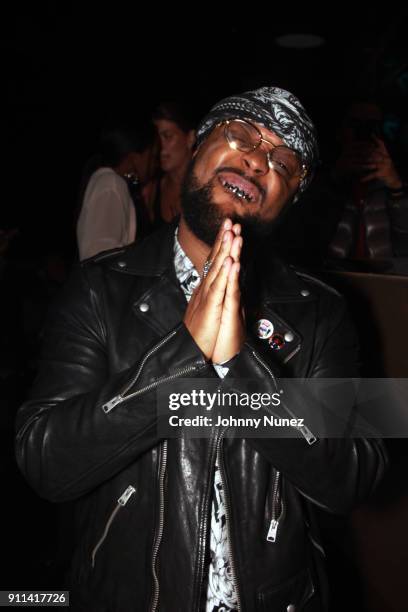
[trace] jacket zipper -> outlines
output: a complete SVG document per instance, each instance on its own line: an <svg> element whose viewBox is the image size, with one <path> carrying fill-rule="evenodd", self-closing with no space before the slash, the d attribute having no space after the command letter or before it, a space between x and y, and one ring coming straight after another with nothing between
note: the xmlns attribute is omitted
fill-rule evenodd
<svg viewBox="0 0 408 612"><path fill-rule="evenodd" d="M272 506L272 516L266 540L269 542L276 542L280 518L282 517L284 505L283 504L283 499L280 491L281 479L281 475L280 471L276 471L273 489Z"/></svg>
<svg viewBox="0 0 408 612"><path fill-rule="evenodd" d="M156 570L157 557L163 533L164 525L164 483L167 460L167 440L164 440L161 447L159 477L159 523L153 547L152 560L152 572L154 583L154 590L152 600L151 612L156 612L159 599L159 582Z"/></svg>
<svg viewBox="0 0 408 612"><path fill-rule="evenodd" d="M197 610L199 609L202 586L202 581L204 573L204 568L207 536L209 515L209 500L211 499L212 491L212 475L214 468L214 448L215 450L218 438L214 437L211 439L210 458L210 466L208 483L208 487L206 493L206 497L204 501L204 511L199 530L200 535L198 567L197 579L198 587L197 595L198 599Z"/></svg>
<svg viewBox="0 0 408 612"><path fill-rule="evenodd" d="M114 397L109 401L102 405L102 409L105 413L109 413L115 406L126 400L136 397L136 396L153 389L159 385L177 378L185 374L196 370L198 366L189 366L182 369L167 377L161 378L138 390L133 393L126 395L129 390L135 385L147 360L158 350L168 342L177 332L177 330L173 330L170 334L161 340L156 346L149 350L142 360L136 374L118 395Z"/></svg>
<svg viewBox="0 0 408 612"><path fill-rule="evenodd" d="M124 395L125 392L122 392L113 398L108 402L101 407L105 413L109 413L114 407L123 402L138 396L155 388L159 386L164 383L171 381L180 377L185 374L190 373L197 370L197 366L188 366L178 371L173 374L163 378L159 379L132 393L128 395Z"/></svg>
<svg viewBox="0 0 408 612"><path fill-rule="evenodd" d="M309 445L314 444L317 440L316 436L312 433L306 425L300 426L293 426L298 429ZM268 373L274 382L277 393L278 391L278 387L276 379L272 371L269 367L259 356L254 350L252 353L255 358L263 367ZM282 402L282 406L291 417L297 419L296 415Z"/></svg>
<svg viewBox="0 0 408 612"><path fill-rule="evenodd" d="M301 350L302 346L301 344L298 344L294 350L286 356L286 357L283 361L284 364L289 363L287 362L291 359Z"/></svg>
<svg viewBox="0 0 408 612"><path fill-rule="evenodd" d="M231 516L225 477L224 468L224 464L222 452L222 445L223 435L226 430L225 428L218 439L217 448L217 460L220 471L220 475L224 494L225 508L226 524L228 536L229 554L232 577L236 588L237 600L237 612L241 612L242 608L240 595L240 591L234 558L232 548L232 541L230 525L230 516Z"/></svg>
<svg viewBox="0 0 408 612"><path fill-rule="evenodd" d="M316 436L311 432L307 426L303 425L301 426L295 426L295 428L299 430L302 434L306 440L309 445L310 445L314 444L317 440ZM293 418L297 418L295 414L284 404L283 405L285 409L289 414Z"/></svg>
<svg viewBox="0 0 408 612"><path fill-rule="evenodd" d="M117 514L121 508L125 506L130 498L137 490L130 484L117 501L117 504L108 519L103 533L101 537L97 543L92 551L91 556L91 565L94 569L96 555L99 549L105 540L109 532L111 526Z"/></svg>

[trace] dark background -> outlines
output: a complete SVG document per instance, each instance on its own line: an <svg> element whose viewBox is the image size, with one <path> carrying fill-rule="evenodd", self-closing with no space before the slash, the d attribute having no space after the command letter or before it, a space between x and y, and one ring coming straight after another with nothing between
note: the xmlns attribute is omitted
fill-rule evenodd
<svg viewBox="0 0 408 612"><path fill-rule="evenodd" d="M54 242L61 248L61 239L69 246L72 239L73 214L82 164L92 151L101 123L119 118L128 120L148 113L160 99L175 96L188 98L199 116L221 97L266 84L278 84L295 92L305 104L318 126L324 157L328 139L333 133L344 103L356 91L376 89L383 102L399 116L407 114L408 68L406 43L408 10L391 4L327 3L320 8L298 3L269 4L252 6L196 4L181 8L181 4L145 7L139 3L113 2L108 4L76 1L70 3L18 2L8 6L1 25L2 127L6 195L0 218L0 225L18 225L31 248L41 249L40 242ZM274 44L275 36L303 32L321 35L327 42L317 49L283 49Z"/></svg>
<svg viewBox="0 0 408 612"><path fill-rule="evenodd" d="M68 267L75 257L75 213L82 166L94 148L101 124L115 120L129 121L148 115L162 98L179 97L189 100L199 116L223 96L268 84L280 85L299 95L315 121L319 130L323 160L331 154L332 137L348 98L373 91L387 110L389 137L408 152L408 89L407 10L394 4L326 3L320 8L289 3L249 3L225 5L198 4L145 7L118 1L107 4L92 2L16 2L1 9L1 120L3 181L0 214L0 229L20 228L10 252L11 271L1 286L0 314L2 350L8 357L1 362L1 440L4 456L0 465L3 488L2 503L2 563L0 589L60 587L67 552L55 508L31 492L17 471L13 460L12 435L15 411L34 375L37 346L47 305L58 287L60 256ZM338 558L331 571L336 578L333 609L360 609L361 578L354 565L343 524L332 524L334 558ZM326 44L316 49L282 49L273 42L277 35L306 32L323 36ZM49 257L56 254L55 270L49 270Z"/></svg>

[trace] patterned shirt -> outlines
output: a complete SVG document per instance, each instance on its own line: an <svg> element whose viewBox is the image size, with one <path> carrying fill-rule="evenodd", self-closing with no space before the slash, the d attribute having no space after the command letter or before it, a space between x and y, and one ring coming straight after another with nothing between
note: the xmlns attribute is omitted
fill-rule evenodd
<svg viewBox="0 0 408 612"><path fill-rule="evenodd" d="M206 612L236 612L237 596L230 563L230 556L223 487L219 467L216 461L215 467L212 504L211 511L210 558L210 563L208 577ZM184 252L178 240L178 226L175 231L174 250L174 262L176 275L188 302L199 283L201 279L192 262ZM218 374L222 379L229 370L220 366L214 366Z"/></svg>

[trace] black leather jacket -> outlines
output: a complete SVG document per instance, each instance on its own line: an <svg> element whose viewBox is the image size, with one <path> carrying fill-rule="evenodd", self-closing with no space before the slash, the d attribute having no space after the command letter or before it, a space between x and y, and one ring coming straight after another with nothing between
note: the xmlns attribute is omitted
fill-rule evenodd
<svg viewBox="0 0 408 612"><path fill-rule="evenodd" d="M320 575L321 548L313 526L313 503L334 513L345 513L371 493L383 472L385 460L380 442L361 439L321 439L311 445L301 436L294 439L158 439L155 388L168 377L213 377L214 373L181 321L187 304L175 276L172 253L173 229L165 228L137 245L112 254L103 254L82 265L57 303L46 330L42 364L29 400L18 413L17 456L21 470L40 496L58 502L76 499L76 549L73 562L71 591L72 609L100 612L130 612L156 610L164 612L200 611L205 601L210 509L213 467L217 450L225 489L233 570L238 587L240 610L325 610L325 587ZM250 337L229 372L246 389L247 379L257 379L257 391L275 392L273 372L278 362L286 376L311 377L336 377L355 375L356 341L341 298L325 286L277 262L262 274L265 281L257 317L270 319L284 333L291 331L294 338L266 362ZM280 519L276 542L266 541L272 517Z"/></svg>

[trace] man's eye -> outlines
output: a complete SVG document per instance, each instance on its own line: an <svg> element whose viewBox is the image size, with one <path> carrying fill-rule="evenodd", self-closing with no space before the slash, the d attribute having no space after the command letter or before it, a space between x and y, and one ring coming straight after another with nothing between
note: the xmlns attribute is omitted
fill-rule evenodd
<svg viewBox="0 0 408 612"><path fill-rule="evenodd" d="M231 147L234 149L241 151L246 152L250 151L254 149L254 147L249 141L248 143L248 139L240 137L235 137L229 141Z"/></svg>
<svg viewBox="0 0 408 612"><path fill-rule="evenodd" d="M238 148L243 149L247 149L251 148L251 146L247 139L245 138L235 138L235 141Z"/></svg>
<svg viewBox="0 0 408 612"><path fill-rule="evenodd" d="M271 160L275 168L282 171L282 173L289 174L289 167L286 159L283 159L279 157L274 156Z"/></svg>

